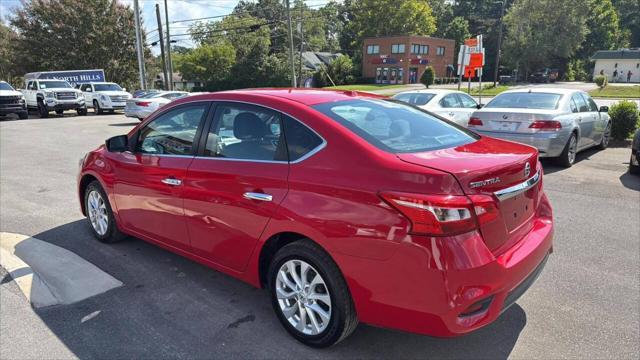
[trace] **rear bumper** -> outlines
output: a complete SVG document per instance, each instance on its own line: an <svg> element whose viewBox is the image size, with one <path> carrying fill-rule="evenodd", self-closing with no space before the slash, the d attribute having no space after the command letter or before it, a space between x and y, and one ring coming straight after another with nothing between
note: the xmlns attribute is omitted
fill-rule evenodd
<svg viewBox="0 0 640 360"><path fill-rule="evenodd" d="M560 156L568 140L571 133L567 131L553 132L541 132L534 134L524 134L505 132L483 131L472 129L482 135L521 143L535 147L539 152L539 157L556 157Z"/></svg>
<svg viewBox="0 0 640 360"><path fill-rule="evenodd" d="M125 106L124 110L125 116L134 118L143 119L153 112L148 110L142 109L136 109L126 108Z"/></svg>
<svg viewBox="0 0 640 360"><path fill-rule="evenodd" d="M337 261L345 274L358 274L347 279L360 320L373 325L439 337L448 337L462 335L476 330L493 322L533 284L544 267L548 255L552 252L553 222L548 201L544 195L541 213L534 216L532 229L511 248L496 256L488 250L479 233L475 232L451 238L443 238L411 236L410 240L404 241L392 258L385 262L367 265L365 260L342 259L338 256Z"/></svg>

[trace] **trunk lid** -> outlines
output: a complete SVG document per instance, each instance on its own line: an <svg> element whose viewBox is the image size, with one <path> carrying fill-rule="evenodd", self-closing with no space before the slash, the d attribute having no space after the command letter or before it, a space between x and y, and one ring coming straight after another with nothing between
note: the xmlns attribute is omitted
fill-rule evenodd
<svg viewBox="0 0 640 360"><path fill-rule="evenodd" d="M495 220L480 226L480 231L489 249L495 253L499 253L507 249L529 231L533 225L532 218L538 205L540 186L539 181L531 188L514 196L499 198L496 193L521 184L532 178L541 169L537 158L538 154L536 149L529 146L483 136L481 139L473 143L451 148L419 153L398 154L397 156L403 161L447 172L456 177L464 191L468 195L490 195L498 208L498 215Z"/></svg>
<svg viewBox="0 0 640 360"><path fill-rule="evenodd" d="M484 131L518 133L532 133L536 131L528 127L536 120L553 120L558 114L558 110L532 109L502 108L485 108L473 113L472 117L482 120L482 126L474 126L470 128Z"/></svg>

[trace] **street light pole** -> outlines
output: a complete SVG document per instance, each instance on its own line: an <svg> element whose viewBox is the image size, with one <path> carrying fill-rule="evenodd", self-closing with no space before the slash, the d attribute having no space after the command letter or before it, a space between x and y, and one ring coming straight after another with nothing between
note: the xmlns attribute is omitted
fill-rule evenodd
<svg viewBox="0 0 640 360"><path fill-rule="evenodd" d="M156 12L158 27L159 37L159 41L161 49L161 55L163 68L164 80L164 87L167 91L169 88L167 84L170 80L168 77L166 63L164 44L164 40L162 27L161 20L160 9L158 4L156 4Z"/></svg>
<svg viewBox="0 0 640 360"><path fill-rule="evenodd" d="M303 88L302 67L302 60L304 45L303 26L304 8L304 4L302 1L300 4L300 14L299 27L300 43L299 64L299 70L298 74L300 77L299 82L299 86Z"/></svg>
<svg viewBox="0 0 640 360"><path fill-rule="evenodd" d="M289 56L291 72L291 84L292 88L296 88L296 78L294 61L293 50L293 40L292 25L290 8L290 4L289 0L285 0L286 4L287 15L288 23L289 46Z"/></svg>
<svg viewBox="0 0 640 360"><path fill-rule="evenodd" d="M137 56L139 71L140 89L145 90L146 88L146 82L144 60L144 56L142 43L142 39L140 25L140 17L138 0L134 0L134 8L136 39L136 46Z"/></svg>
<svg viewBox="0 0 640 360"><path fill-rule="evenodd" d="M167 67L169 82L169 90L174 90L173 81L173 76L172 78L173 73L171 55L171 46L170 33L169 24L168 11L167 0L164 0L165 12L166 35L167 35Z"/></svg>
<svg viewBox="0 0 640 360"><path fill-rule="evenodd" d="M503 28L503 20L506 2L508 0L501 0L501 9L500 22L498 32L497 46L494 73L494 77L493 86L495 87L497 83L499 70L499 66L501 51L501 43Z"/></svg>

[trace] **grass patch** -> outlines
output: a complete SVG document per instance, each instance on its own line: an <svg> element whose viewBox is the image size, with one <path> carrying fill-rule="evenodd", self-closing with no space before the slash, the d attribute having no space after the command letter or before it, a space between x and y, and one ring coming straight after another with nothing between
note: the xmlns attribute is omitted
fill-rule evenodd
<svg viewBox="0 0 640 360"><path fill-rule="evenodd" d="M323 89L338 90L346 90L363 91L367 91L387 89L406 87L402 84L355 84L351 85L328 86Z"/></svg>
<svg viewBox="0 0 640 360"><path fill-rule="evenodd" d="M624 86L608 85L602 89L596 89L588 92L592 97L611 98L617 98L636 99L640 98L640 85L628 86Z"/></svg>
<svg viewBox="0 0 640 360"><path fill-rule="evenodd" d="M484 96L494 96L511 88L509 86L501 85L496 86L490 85L483 85L481 94ZM470 94L471 95L480 95L479 87L472 88L469 93L468 88L463 85L461 88L461 90Z"/></svg>

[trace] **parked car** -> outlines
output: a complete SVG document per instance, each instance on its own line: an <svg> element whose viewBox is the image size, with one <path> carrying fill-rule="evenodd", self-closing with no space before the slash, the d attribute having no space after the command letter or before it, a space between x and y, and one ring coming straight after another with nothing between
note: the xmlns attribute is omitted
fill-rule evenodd
<svg viewBox="0 0 640 360"><path fill-rule="evenodd" d="M105 111L112 113L116 110L120 110L125 109L126 101L132 97L125 89L121 88L118 84L110 82L92 82L79 85L84 95L87 107L93 108L96 114L101 114Z"/></svg>
<svg viewBox="0 0 640 360"><path fill-rule="evenodd" d="M57 115L62 115L65 110L76 110L78 115L87 115L87 110L84 97L81 91L72 87L70 83L64 80L50 79L33 79L26 80L27 88L21 91L25 97L28 109L37 109L41 118L47 118L50 111L55 111Z"/></svg>
<svg viewBox="0 0 640 360"><path fill-rule="evenodd" d="M481 107L473 98L464 92L452 90L434 89L428 89L426 90L419 90L403 92L393 96L394 99L406 102L436 114L461 125L466 126L472 113Z"/></svg>
<svg viewBox="0 0 640 360"><path fill-rule="evenodd" d="M543 68L529 75L529 81L535 83L546 83L555 82L559 76L559 72L557 69Z"/></svg>
<svg viewBox="0 0 640 360"><path fill-rule="evenodd" d="M407 104L373 95L352 92L288 89L253 89L195 95L169 103L126 134L111 138L81 159L77 188L82 210L97 240L110 243L131 234L257 286L268 288L277 318L291 335L308 346L327 347L349 336L359 322L435 336L463 335L493 322L526 291L540 273L552 248L553 221L551 207L542 187L542 172L535 148L476 134Z"/></svg>
<svg viewBox="0 0 640 360"><path fill-rule="evenodd" d="M611 123L607 106L598 108L592 98L585 92L570 89L549 88L523 89L506 91L496 96L481 109L474 112L467 126L480 134L528 144L538 149L541 157L555 158L561 166L569 167L573 165L577 152L596 146L603 150L607 147L610 139Z"/></svg>
<svg viewBox="0 0 640 360"><path fill-rule="evenodd" d="M144 89L140 89L135 91L134 92L132 95L133 98L139 98L144 95L151 93L156 93L161 91L159 90L154 89L150 89L142 90Z"/></svg>
<svg viewBox="0 0 640 360"><path fill-rule="evenodd" d="M629 168L629 172L632 174L640 175L640 129L638 129L635 134L632 144L630 161Z"/></svg>
<svg viewBox="0 0 640 360"><path fill-rule="evenodd" d="M0 81L0 116L5 116L13 113L18 115L20 119L28 119L28 114L26 102L24 95L20 92L14 89L11 85L4 81Z"/></svg>
<svg viewBox="0 0 640 360"><path fill-rule="evenodd" d="M178 91L169 91L165 92L151 92L143 95L137 98L131 98L127 100L124 110L125 116L135 118L142 120L159 108L169 103L174 100L188 95L188 92Z"/></svg>

